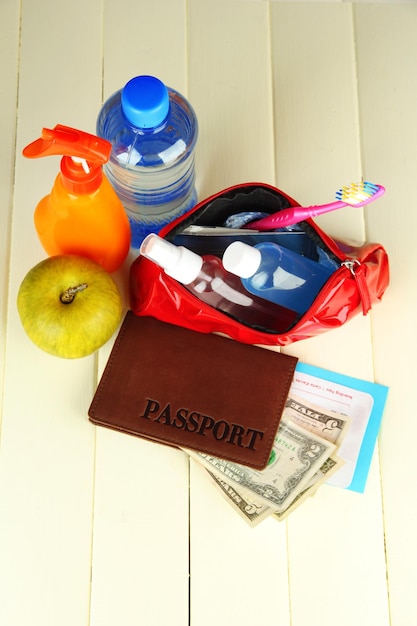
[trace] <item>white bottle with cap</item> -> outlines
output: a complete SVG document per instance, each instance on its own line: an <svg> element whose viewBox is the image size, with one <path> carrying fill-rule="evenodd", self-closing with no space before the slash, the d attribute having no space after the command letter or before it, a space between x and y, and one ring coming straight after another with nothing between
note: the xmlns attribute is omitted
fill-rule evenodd
<svg viewBox="0 0 417 626"><path fill-rule="evenodd" d="M226 270L240 277L246 290L252 294L293 310L302 315L307 311L322 287L334 270L272 242L266 242L252 246L236 240L224 252L222 261Z"/></svg>
<svg viewBox="0 0 417 626"><path fill-rule="evenodd" d="M248 326L271 332L281 333L287 330L295 323L297 316L293 311L266 301L249 293L243 285L241 279L225 270L220 259L214 256L207 256L203 257L182 246L177 246L155 234L149 234L143 241L140 248L140 254L163 268L166 274L178 281L202 301L230 316Z"/></svg>

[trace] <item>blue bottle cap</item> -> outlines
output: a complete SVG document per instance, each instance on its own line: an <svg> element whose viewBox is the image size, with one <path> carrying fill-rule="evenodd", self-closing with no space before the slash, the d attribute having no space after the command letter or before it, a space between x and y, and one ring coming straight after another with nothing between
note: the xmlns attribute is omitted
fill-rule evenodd
<svg viewBox="0 0 417 626"><path fill-rule="evenodd" d="M151 76L139 76L130 80L122 90L121 99L121 103L122 109L128 120L133 126L144 129L157 127L162 123L168 114L169 108L169 96L167 88L159 79Z"/></svg>

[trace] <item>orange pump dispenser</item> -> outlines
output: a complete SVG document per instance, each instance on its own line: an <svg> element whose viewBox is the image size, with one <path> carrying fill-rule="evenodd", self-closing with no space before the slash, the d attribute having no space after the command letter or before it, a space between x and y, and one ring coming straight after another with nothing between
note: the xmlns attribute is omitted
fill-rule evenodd
<svg viewBox="0 0 417 626"><path fill-rule="evenodd" d="M39 239L48 255L67 254L77 254L94 260L109 272L114 272L123 262L129 253L131 234L128 219L122 204L102 170L102 165L110 158L111 144L103 139L75 129L58 124L54 129L43 129L41 137L24 148L23 155L28 158L37 158L52 155L61 155L60 172L56 178L51 193L42 199L35 209L34 220Z"/></svg>

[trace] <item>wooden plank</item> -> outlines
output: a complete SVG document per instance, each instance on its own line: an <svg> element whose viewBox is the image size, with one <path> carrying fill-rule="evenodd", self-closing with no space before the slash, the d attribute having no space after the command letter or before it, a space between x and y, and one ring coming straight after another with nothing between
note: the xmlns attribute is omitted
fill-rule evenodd
<svg viewBox="0 0 417 626"><path fill-rule="evenodd" d="M189 16L189 94L200 121L200 134L196 157L198 190L201 199L235 184L256 181L274 183L272 109L268 28L268 5L249 2L242 3L200 0L191 0Z"/></svg>
<svg viewBox="0 0 417 626"><path fill-rule="evenodd" d="M216 617L221 624L241 623L246 625L272 618L281 625L290 625L290 607L288 581L288 566L286 542L286 525L270 518L263 521L256 528L250 528L247 524L223 497L208 478L204 470L199 464L191 462L190 553L191 594L190 613L192 622L198 626L207 626L213 623Z"/></svg>
<svg viewBox="0 0 417 626"><path fill-rule="evenodd" d="M104 53L103 78L104 97L106 98L119 89L129 80L137 75L148 74L158 77L166 84L187 96L187 41L185 0L156 0L139 3L134 0L123 0L116 5L112 2L107 0L104 5L104 36L103 49Z"/></svg>
<svg viewBox="0 0 417 626"><path fill-rule="evenodd" d="M163 622L179 626L188 622L189 594L189 497L189 483L188 460L185 454L177 450L99 428L97 432L96 484L94 506L94 532L92 578L91 626L109 626L121 621L126 626L142 623L158 626ZM104 3L104 36L103 93L105 98L125 84L130 78L142 74L155 74L171 87L185 94L187 85L185 23L185 6L182 0L139 3L129 0L114 3L110 1ZM128 278L129 260L117 275L128 305ZM108 357L110 345L100 350L98 370L100 376Z"/></svg>
<svg viewBox="0 0 417 626"><path fill-rule="evenodd" d="M278 3L272 5L273 24L272 28L274 64L274 106L276 137L275 143L277 184L303 204L319 204L332 201L337 190L343 185L359 180L362 172L359 151L354 56L354 45L350 23L350 5L291 5ZM318 221L324 228L339 236L362 238L364 231L361 227L362 212L349 208L340 213L331 213L320 217ZM312 28L308 26L308 19L317 20L317 27Z"/></svg>
<svg viewBox="0 0 417 626"><path fill-rule="evenodd" d="M30 163L21 157L21 151L25 144L39 136L42 126L54 125L58 122L83 126L98 105L100 96L99 72L101 65L100 29L97 14L99 2L84 3L76 0L69 4L44 0L42 7L30 2L22 2L22 11L16 164L11 248L5 384L0 467L1 518L0 549L1 623L6 626L69 625L87 623L89 611L94 444L94 431L85 417L93 387L94 373L94 357L73 361L54 358L36 348L25 335L16 312L16 294L21 281L28 270L46 256L37 239L33 224L33 212L36 204L51 188L59 166L58 157Z"/></svg>
<svg viewBox="0 0 417 626"><path fill-rule="evenodd" d="M2 205L0 237L0 283L1 287L0 324L0 353L4 355L6 332L7 301L10 246L10 236L14 172L14 158L16 135L16 116L18 61L19 47L20 7L11 0L0 4L0 78L0 100L2 104L2 114L0 118L0 162L2 166L0 170L0 188L2 192ZM4 360L0 359L0 398L2 397L4 368Z"/></svg>
<svg viewBox="0 0 417 626"><path fill-rule="evenodd" d="M327 4L295 5L277 3L272 5L273 68L277 179L281 187L303 203L318 203L330 201L335 190L346 182L360 178L361 170L352 9L350 5ZM339 624L348 626L355 622L365 625L389 623L385 578L382 512L378 459L375 454L372 472L364 496L329 487L323 487L313 500L305 504L288 519L289 570L292 625L299 626L312 623L333 624L336 616ZM290 346L285 352L296 354L302 361L371 380L373 376L372 347L369 318L360 317L339 330ZM330 234L362 240L364 236L363 210L350 209L323 216L318 221ZM323 601L317 601L318 594Z"/></svg>
<svg viewBox="0 0 417 626"><path fill-rule="evenodd" d="M415 237L417 229L417 205L412 186L417 168L415 111L417 107L417 88L412 69L417 64L417 5L364 5L355 8L358 67L359 100L363 142L362 147L365 174L386 185L387 192L375 208L369 206L366 215L367 237L384 243L390 255L391 283L382 304L374 309L372 316L373 345L376 377L390 386L387 409L381 434L381 459L390 606L392 623L396 626L404 626L417 622L417 602L415 592L417 584L417 570L415 566L417 507L414 497L416 471L413 454L409 452L409 445L417 436L412 394L416 380L415 371L417 298L413 284L417 268Z"/></svg>
<svg viewBox="0 0 417 626"><path fill-rule="evenodd" d="M200 121L200 141L197 162L201 198L234 184L252 181L273 182L273 139L269 26L269 13L267 3L243 3L206 0L190 0L189 5L189 92ZM219 623L247 624L274 621L283 625L290 623L289 609L285 526L268 519L255 529L250 528L229 505L197 464L191 463L190 537L191 581L191 621L197 626Z"/></svg>
<svg viewBox="0 0 417 626"><path fill-rule="evenodd" d="M102 626L112 625L120 621L127 625L142 623L156 626L163 623L171 612L171 624L179 625L187 622L189 605L188 590L189 583L188 534L188 461L185 454L181 451L101 428L97 432L96 483L94 506L94 531L92 581L91 624Z"/></svg>

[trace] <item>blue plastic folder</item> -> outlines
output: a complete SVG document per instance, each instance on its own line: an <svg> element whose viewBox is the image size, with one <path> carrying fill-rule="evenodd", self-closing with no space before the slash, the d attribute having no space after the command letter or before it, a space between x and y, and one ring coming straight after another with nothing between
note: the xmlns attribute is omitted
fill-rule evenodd
<svg viewBox="0 0 417 626"><path fill-rule="evenodd" d="M388 392L388 387L341 374L321 368L298 362L290 394L303 397L318 406L342 413L349 416L352 421L348 432L342 443L338 454L345 460L345 465L328 480L327 484L363 493L365 488L373 455L379 432Z"/></svg>

